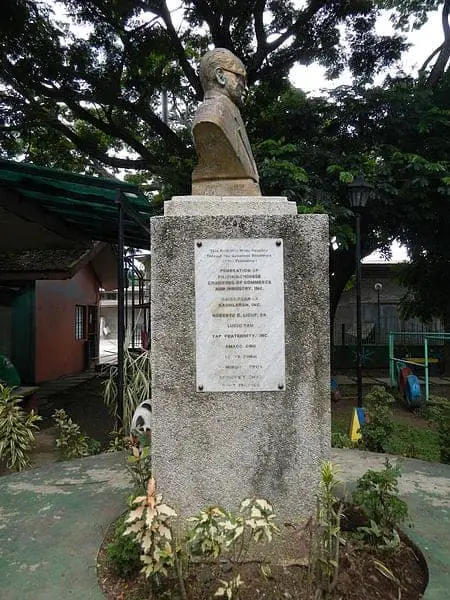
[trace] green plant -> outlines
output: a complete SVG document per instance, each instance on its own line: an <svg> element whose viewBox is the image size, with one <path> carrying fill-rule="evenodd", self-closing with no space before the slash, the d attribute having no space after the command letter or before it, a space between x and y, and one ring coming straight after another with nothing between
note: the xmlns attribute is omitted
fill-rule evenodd
<svg viewBox="0 0 450 600"><path fill-rule="evenodd" d="M390 547L398 545L399 540L396 527L408 517L408 509L406 503L398 497L398 479L401 475L398 465L394 467L387 458L384 469L380 471L369 470L358 480L356 489L352 494L354 502L360 506L370 525L358 528L360 535L369 543L377 546Z"/></svg>
<svg viewBox="0 0 450 600"><path fill-rule="evenodd" d="M97 440L88 436L86 436L87 438L88 450L89 455L95 455L100 453L101 449L101 445L100 441Z"/></svg>
<svg viewBox="0 0 450 600"><path fill-rule="evenodd" d="M148 482L151 476L152 469L151 460L151 437L146 433L136 432L136 434L129 437L126 446L127 457L126 461L127 469L130 475L136 490L143 492L147 489Z"/></svg>
<svg viewBox="0 0 450 600"><path fill-rule="evenodd" d="M140 555L141 551L139 543L133 538L129 536L125 536L124 533L128 526L125 521L127 515L122 515L116 523L114 533L114 539L107 547L107 558L116 574L122 577L126 577L137 572L141 565Z"/></svg>
<svg viewBox="0 0 450 600"><path fill-rule="evenodd" d="M26 468L29 464L29 459L28 452L30 451L34 438L33 430L39 429L35 422L42 420L37 414L36 416L32 410L28 415L19 404L22 398L14 393L14 389L0 384L0 458L4 460L8 469L16 471L20 471Z"/></svg>
<svg viewBox="0 0 450 600"><path fill-rule="evenodd" d="M355 448L357 444L351 440L348 434L337 431L336 432L332 432L331 437L331 446L335 448Z"/></svg>
<svg viewBox="0 0 450 600"><path fill-rule="evenodd" d="M245 499L241 504L239 514L234 514L221 507L215 506L209 507L203 510L197 515L188 519L193 525L186 538L188 554L194 556L219 559L224 555L230 560L232 568L231 580L225 581L220 579L221 584L214 596L224 596L228 598L239 598L239 590L244 584L238 571L239 565L244 559L252 545L265 539L270 542L274 534L278 532L278 528L274 522L275 518L271 504L263 499Z"/></svg>
<svg viewBox="0 0 450 600"><path fill-rule="evenodd" d="M81 432L79 425L73 422L64 409L59 409L54 411L52 416L58 428L58 436L56 440L56 446L59 451L62 458L69 459L91 455L99 452L100 448L100 443L90 438Z"/></svg>
<svg viewBox="0 0 450 600"><path fill-rule="evenodd" d="M150 361L150 356L148 351L143 351L136 355L131 352L129 348L131 341L131 331L127 331L126 338L124 344L124 384L123 413L120 417L125 431L129 431L133 414L137 406L141 403L150 398L151 388ZM117 366L111 366L108 379L105 381L104 396L104 402L109 411L113 416L117 417Z"/></svg>
<svg viewBox="0 0 450 600"><path fill-rule="evenodd" d="M108 453L122 451L126 450L129 446L129 440L128 436L125 436L123 432L123 428L121 428L117 431L113 431L108 434L109 440L107 451Z"/></svg>
<svg viewBox="0 0 450 600"><path fill-rule="evenodd" d="M316 513L310 524L310 550L308 575L309 597L314 600L328 596L336 586L339 569L339 560L341 536L342 503L336 498L336 489L340 482L336 477L335 470L331 462L326 461L321 468L321 478L318 491L316 495Z"/></svg>
<svg viewBox="0 0 450 600"><path fill-rule="evenodd" d="M183 599L187 598L184 582L182 549L177 546L173 536L170 520L178 514L169 506L163 503L161 494L156 494L156 483L152 477L148 482L146 494L135 498L131 501L132 509L125 520L128 525L122 535L132 535L134 539L138 541L141 547L141 560L143 564L142 571L147 577L163 575L167 577L171 569L175 568L177 575L180 593Z"/></svg>
<svg viewBox="0 0 450 600"><path fill-rule="evenodd" d="M171 521L177 515L171 507L163 503L161 494L157 494L155 481L152 477L148 482L146 494L135 498L131 503L132 508L125 522L128 526L122 535L131 536L139 542L141 550L142 571L149 577L167 576L175 571L180 593L183 599L188 599L184 582L185 563L194 557L219 559L224 556L232 563L232 575L228 581L219 580L221 584L214 595L229 598L239 598L239 590L244 584L235 567L243 560L251 545L265 539L271 542L273 534L279 530L274 522L273 508L267 501L260 499L253 500L247 499L241 503L239 514L235 515L220 507L209 507L203 510L196 516L187 520L194 524L182 540L176 541Z"/></svg>
<svg viewBox="0 0 450 600"><path fill-rule="evenodd" d="M214 594L215 597L225 597L231 600L239 597L239 589L245 585L241 578L239 573L235 576L233 576L229 581L223 580L219 580L221 584Z"/></svg>
<svg viewBox="0 0 450 600"><path fill-rule="evenodd" d="M389 440L393 430L392 413L391 408L395 401L394 397L382 386L375 386L364 398L364 405L366 408L366 423L361 426L362 442L365 448L370 451L379 452L385 452Z"/></svg>
<svg viewBox="0 0 450 600"><path fill-rule="evenodd" d="M444 397L435 396L431 395L429 400L423 411L425 418L435 423L437 427L438 439L440 454L440 461L446 464L450 464L450 400Z"/></svg>

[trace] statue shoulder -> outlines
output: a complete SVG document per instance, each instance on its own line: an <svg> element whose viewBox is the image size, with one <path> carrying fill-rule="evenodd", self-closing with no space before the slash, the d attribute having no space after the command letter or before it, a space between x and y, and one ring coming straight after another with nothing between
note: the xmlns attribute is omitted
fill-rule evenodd
<svg viewBox="0 0 450 600"><path fill-rule="evenodd" d="M217 95L205 98L198 108L193 123L193 130L199 124L203 122L207 122L217 126L221 129L227 129L230 124L234 122L238 110L228 98L222 95Z"/></svg>

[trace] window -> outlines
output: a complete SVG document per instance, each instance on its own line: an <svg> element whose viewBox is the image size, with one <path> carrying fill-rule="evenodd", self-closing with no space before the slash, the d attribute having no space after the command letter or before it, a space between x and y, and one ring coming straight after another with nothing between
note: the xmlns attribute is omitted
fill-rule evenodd
<svg viewBox="0 0 450 600"><path fill-rule="evenodd" d="M76 305L75 310L75 340L82 340L86 339L86 307L81 305Z"/></svg>

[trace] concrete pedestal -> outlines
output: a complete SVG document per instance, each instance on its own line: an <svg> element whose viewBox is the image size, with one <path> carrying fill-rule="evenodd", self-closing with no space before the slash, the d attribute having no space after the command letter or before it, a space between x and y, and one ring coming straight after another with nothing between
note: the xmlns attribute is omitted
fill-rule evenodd
<svg viewBox="0 0 450 600"><path fill-rule="evenodd" d="M273 503L276 514L285 519L292 519L307 515L313 510L321 463L329 457L330 443L328 244L328 218L324 215L292 215L291 203L284 202L286 214L264 214L268 204L283 204L282 200L259 199L263 214L255 214L254 199L241 200L241 215L220 214L220 199L209 199L212 215L198 215L198 199L177 200L178 209L171 211L166 205L166 213L179 215L152 218L152 345L153 469L159 489L167 502L182 516L192 515L204 506L216 504L235 509L245 497L262 497ZM285 389L278 391L199 392L196 386L195 240L212 239L265 238L282 239L284 251ZM190 206L191 215L183 215L183 206ZM197 216L192 216L192 207L196 204Z"/></svg>

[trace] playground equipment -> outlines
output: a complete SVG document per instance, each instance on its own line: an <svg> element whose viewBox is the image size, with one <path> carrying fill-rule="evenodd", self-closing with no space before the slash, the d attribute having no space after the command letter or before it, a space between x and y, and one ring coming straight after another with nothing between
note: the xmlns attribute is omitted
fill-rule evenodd
<svg viewBox="0 0 450 600"><path fill-rule="evenodd" d="M428 345L429 341L446 340L450 340L450 333L414 333L408 332L408 336L423 336L424 340L424 354L423 358L403 358L395 357L395 336L404 336L405 332L389 332L389 360L390 380L392 386L398 386L409 408L419 408L424 402L428 402L429 398L429 374L430 366L437 363L438 360L429 356L429 349ZM411 370L408 365L424 368L425 398L422 394L419 379Z"/></svg>

